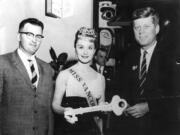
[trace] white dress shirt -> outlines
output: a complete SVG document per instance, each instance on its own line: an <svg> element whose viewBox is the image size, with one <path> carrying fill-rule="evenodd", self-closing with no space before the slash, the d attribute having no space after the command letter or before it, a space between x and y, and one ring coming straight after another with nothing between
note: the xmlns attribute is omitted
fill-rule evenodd
<svg viewBox="0 0 180 135"><path fill-rule="evenodd" d="M98 72L101 74L103 74L104 68L104 66L100 66L100 65L96 63L96 67ZM100 71L99 72L99 70L100 70Z"/></svg>
<svg viewBox="0 0 180 135"><path fill-rule="evenodd" d="M37 81L35 85L37 86L39 79L39 72L36 60L34 55L30 56L30 57L26 54L20 49L18 48L17 52L20 57L20 58L22 61L26 69L29 76L30 80L32 79L32 75L30 67L29 62L28 60L32 60L34 65L35 71L37 74Z"/></svg>

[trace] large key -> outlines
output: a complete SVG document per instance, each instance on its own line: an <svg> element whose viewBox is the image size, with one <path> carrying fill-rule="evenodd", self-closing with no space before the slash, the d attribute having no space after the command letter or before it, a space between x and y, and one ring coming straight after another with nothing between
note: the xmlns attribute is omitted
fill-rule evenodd
<svg viewBox="0 0 180 135"><path fill-rule="evenodd" d="M117 95L113 96L113 97L111 101L111 103L102 105L88 107L73 109L73 111L66 111L65 114L66 115L74 116L80 114L88 113L93 112L101 111L105 112L112 111L116 114L114 115L120 116L123 112L127 106L127 102L123 99L122 99Z"/></svg>

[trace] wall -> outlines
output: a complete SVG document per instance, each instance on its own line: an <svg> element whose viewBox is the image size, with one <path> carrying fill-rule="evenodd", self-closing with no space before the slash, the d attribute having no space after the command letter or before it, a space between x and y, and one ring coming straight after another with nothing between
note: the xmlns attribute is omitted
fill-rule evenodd
<svg viewBox="0 0 180 135"><path fill-rule="evenodd" d="M43 42L38 52L37 51L37 56L48 62L52 59L51 58L49 54L49 50L51 46L55 49L57 55L61 53L62 52L67 52L69 56L68 58L70 59L75 57L73 45L75 32L82 26L92 27L93 23L93 0L63 0L65 1L69 1L71 6L70 10L72 10L73 11L71 15L67 17L61 18L54 18L46 16L45 15L45 0L0 0L0 19L1 17L0 26L0 54L2 54L13 51L18 47L17 36L18 26L20 21L25 18L31 17L35 17L43 21L45 26L44 33L45 39L43 39Z"/></svg>

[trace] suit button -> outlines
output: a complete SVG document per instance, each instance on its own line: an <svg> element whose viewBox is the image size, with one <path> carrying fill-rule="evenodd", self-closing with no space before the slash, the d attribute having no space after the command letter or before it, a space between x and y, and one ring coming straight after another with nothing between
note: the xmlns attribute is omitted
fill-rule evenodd
<svg viewBox="0 0 180 135"><path fill-rule="evenodd" d="M34 97L36 98L37 96L35 93Z"/></svg>

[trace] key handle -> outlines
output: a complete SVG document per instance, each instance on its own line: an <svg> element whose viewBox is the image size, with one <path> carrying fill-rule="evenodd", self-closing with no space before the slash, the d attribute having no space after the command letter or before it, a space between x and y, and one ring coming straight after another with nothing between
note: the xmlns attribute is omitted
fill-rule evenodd
<svg viewBox="0 0 180 135"><path fill-rule="evenodd" d="M113 112L118 116L120 116L126 108L127 107L127 103L126 100L122 99L117 95L115 95L115 97L114 95L110 104Z"/></svg>

